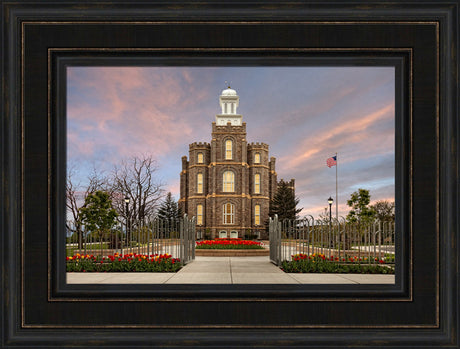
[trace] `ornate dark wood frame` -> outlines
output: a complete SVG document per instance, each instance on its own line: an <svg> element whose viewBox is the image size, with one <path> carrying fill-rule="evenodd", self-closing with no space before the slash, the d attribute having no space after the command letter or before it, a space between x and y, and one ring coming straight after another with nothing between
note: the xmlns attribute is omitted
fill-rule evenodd
<svg viewBox="0 0 460 349"><path fill-rule="evenodd" d="M2 149L1 225L2 237L2 342L3 347L60 346L70 345L88 348L101 346L156 347L237 347L258 345L269 347L434 347L458 347L458 121L458 0L437 3L400 1L390 3L361 1L345 3L303 1L286 3L270 1L228 4L215 1L193 2L81 2L6 1L2 3ZM394 286L327 287L323 286L289 287L281 285L227 285L158 287L121 285L102 288L95 285L72 286L65 284L60 249L64 207L62 193L65 170L65 80L62 73L69 64L235 65L320 64L333 61L345 64L393 64L398 71L396 141L396 180L397 220L400 234L397 282Z"/></svg>

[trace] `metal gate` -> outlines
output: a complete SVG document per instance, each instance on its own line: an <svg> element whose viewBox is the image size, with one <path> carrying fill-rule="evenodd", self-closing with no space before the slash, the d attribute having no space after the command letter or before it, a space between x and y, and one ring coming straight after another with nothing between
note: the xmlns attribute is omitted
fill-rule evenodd
<svg viewBox="0 0 460 349"><path fill-rule="evenodd" d="M364 223L360 222L348 222L342 217L338 220L334 219L332 221L316 220L310 215L298 220L287 220L279 221L277 214L273 218L269 218L269 229L270 261L278 266L284 261L290 261L294 255L303 254L308 256L319 255L330 261L341 263L352 261L376 264L380 263L395 264L395 227L394 222L376 220Z"/></svg>
<svg viewBox="0 0 460 349"><path fill-rule="evenodd" d="M269 241L270 257L270 261L276 265L280 265L281 261L281 223L278 219L278 215L275 214L274 218L269 217Z"/></svg>
<svg viewBox="0 0 460 349"><path fill-rule="evenodd" d="M132 253L150 255L159 254L168 254L175 258L179 258L181 263L185 264L195 259L195 217L190 218L185 214L181 219L163 219L155 217L143 224L138 225L127 234L126 227L119 226L118 229L114 229L107 235L96 237L90 232L82 231L81 236L76 236L75 240L69 239L66 245L66 255L85 254L104 257L115 254L124 255Z"/></svg>
<svg viewBox="0 0 460 349"><path fill-rule="evenodd" d="M180 229L180 257L183 264L186 264L191 261L195 260L195 248L196 244L195 240L196 232L195 233L196 228L195 217L189 218L185 213L183 220L181 220Z"/></svg>

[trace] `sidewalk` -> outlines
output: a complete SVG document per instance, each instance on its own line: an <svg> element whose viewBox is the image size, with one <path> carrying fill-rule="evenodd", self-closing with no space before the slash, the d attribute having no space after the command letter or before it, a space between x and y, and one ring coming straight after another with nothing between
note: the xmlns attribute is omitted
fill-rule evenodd
<svg viewBox="0 0 460 349"><path fill-rule="evenodd" d="M72 284L394 284L395 280L394 275L378 274L318 274L314 273L308 274L285 273L270 262L268 256L252 257L205 257L197 256L195 260L184 267L176 273L67 273L67 283Z"/></svg>

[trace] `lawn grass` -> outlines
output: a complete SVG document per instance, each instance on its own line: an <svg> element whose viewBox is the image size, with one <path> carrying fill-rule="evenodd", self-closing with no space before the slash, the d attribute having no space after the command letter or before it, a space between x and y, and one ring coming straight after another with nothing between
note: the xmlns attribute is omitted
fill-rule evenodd
<svg viewBox="0 0 460 349"><path fill-rule="evenodd" d="M281 265L282 270L288 273L344 273L367 274L393 274L395 273L393 268L389 266L376 265L372 264L343 264L332 262L318 262L318 263L307 261L283 261Z"/></svg>

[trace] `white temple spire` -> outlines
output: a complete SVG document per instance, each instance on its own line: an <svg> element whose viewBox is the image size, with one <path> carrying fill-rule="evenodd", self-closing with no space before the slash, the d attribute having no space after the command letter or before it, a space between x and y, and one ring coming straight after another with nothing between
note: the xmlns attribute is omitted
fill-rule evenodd
<svg viewBox="0 0 460 349"><path fill-rule="evenodd" d="M235 126L242 126L242 116L237 113L237 108L239 104L239 97L236 91L230 87L230 85L226 80L227 88L223 90L219 98L219 102L221 109L221 114L216 115L216 125L225 125L229 122Z"/></svg>

